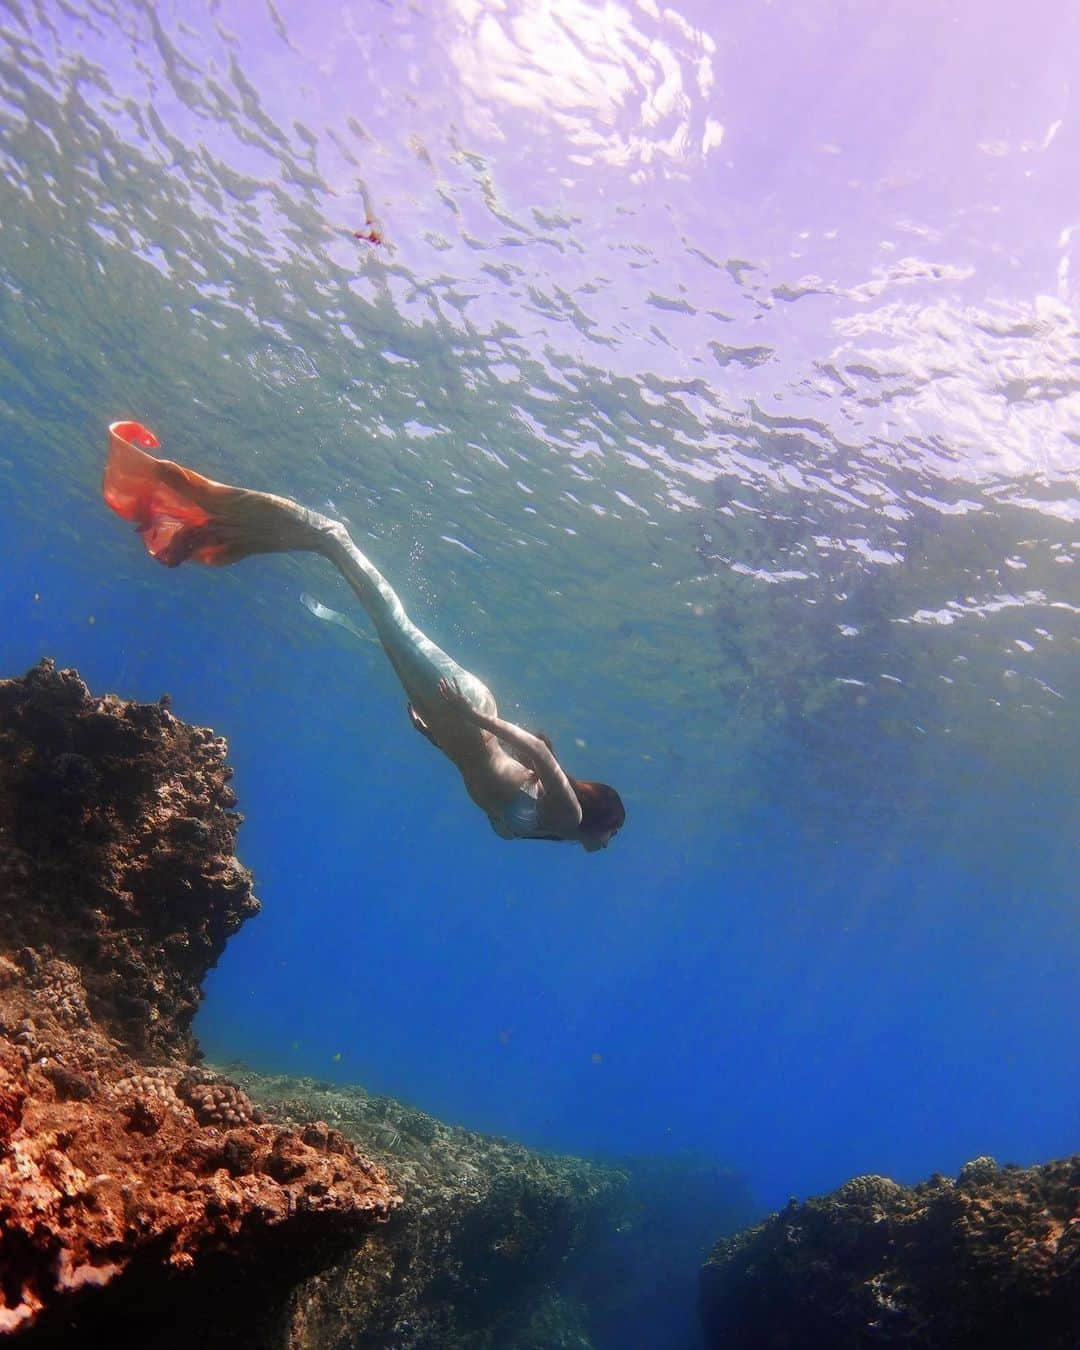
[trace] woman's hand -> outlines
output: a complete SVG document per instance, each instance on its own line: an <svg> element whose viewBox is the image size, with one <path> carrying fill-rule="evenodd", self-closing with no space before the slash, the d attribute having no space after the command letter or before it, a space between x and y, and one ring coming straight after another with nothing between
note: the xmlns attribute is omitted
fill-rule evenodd
<svg viewBox="0 0 1080 1350"><path fill-rule="evenodd" d="M480 721L482 716L463 693L457 680L450 681L442 677L437 686L437 691L441 698L452 708L469 721L476 723Z"/></svg>

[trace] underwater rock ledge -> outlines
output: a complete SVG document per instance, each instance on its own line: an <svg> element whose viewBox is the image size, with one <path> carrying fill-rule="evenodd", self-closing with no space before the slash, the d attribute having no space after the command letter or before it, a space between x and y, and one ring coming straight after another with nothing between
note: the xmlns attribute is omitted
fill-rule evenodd
<svg viewBox="0 0 1080 1350"><path fill-rule="evenodd" d="M332 1266L298 1284L290 1294L274 1344L293 1350L454 1350L590 1350L589 1319L580 1297L567 1296L565 1276L599 1228L609 1227L624 1198L627 1176L623 1170L576 1158L538 1154L515 1142L449 1125L413 1107L362 1088L284 1075L260 1075L239 1064L227 1070L269 1119L287 1125L317 1115L322 1129L337 1128L391 1176L405 1199L386 1224Z"/></svg>
<svg viewBox="0 0 1080 1350"><path fill-rule="evenodd" d="M955 1181L938 1174L912 1189L880 1176L857 1176L829 1195L796 1202L754 1227L717 1245L702 1271L700 1287L702 1317L709 1350L866 1350L870 1347L918 1347L925 1350L1075 1350L1080 1346L1080 1155L1034 1167L999 1166L986 1156L966 1164Z"/></svg>
<svg viewBox="0 0 1080 1350"><path fill-rule="evenodd" d="M241 922L258 910L249 876L232 855L237 824L223 740L178 721L166 707L93 697L77 674L44 661L21 679L0 680L0 1333L18 1332L19 1345L251 1344L252 1306L266 1302L264 1279L293 1281L321 1267L387 1216L400 1200L386 1176L336 1131L288 1130L265 1123L241 1089L200 1066L190 1024L201 995L201 981Z"/></svg>
<svg viewBox="0 0 1080 1350"><path fill-rule="evenodd" d="M94 697L76 673L45 660L21 678L0 681L0 1333L21 1347L107 1345L118 1349L179 1350L198 1344L259 1350L393 1346L397 1350L495 1346L571 1344L562 1331L530 1342L530 1327L573 1324L576 1314L548 1288L596 1200L621 1185L622 1174L572 1159L542 1159L515 1145L470 1134L362 1090L243 1074L244 1083L204 1065L190 1028L206 975L239 925L258 911L250 876L233 855L238 817L223 738L177 720L168 706Z"/></svg>

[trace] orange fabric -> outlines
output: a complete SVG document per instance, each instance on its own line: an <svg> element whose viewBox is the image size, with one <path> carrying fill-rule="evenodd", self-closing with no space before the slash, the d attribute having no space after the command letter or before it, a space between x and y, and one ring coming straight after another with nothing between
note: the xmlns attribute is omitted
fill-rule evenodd
<svg viewBox="0 0 1080 1350"><path fill-rule="evenodd" d="M220 484L169 461L156 458L145 451L159 448L160 443L150 430L136 421L120 421L109 426L109 451L102 489L106 503L123 518L135 522L149 554L164 565L174 567L188 559L211 565L225 565L248 553L226 520L228 503L244 495L243 490Z"/></svg>

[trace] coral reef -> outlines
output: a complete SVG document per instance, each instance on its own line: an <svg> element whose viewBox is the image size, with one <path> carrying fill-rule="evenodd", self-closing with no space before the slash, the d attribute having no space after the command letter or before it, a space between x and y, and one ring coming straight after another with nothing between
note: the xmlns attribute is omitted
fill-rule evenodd
<svg viewBox="0 0 1080 1350"><path fill-rule="evenodd" d="M267 1301L261 1281L270 1272L287 1271L291 1281L324 1265L386 1218L399 1200L387 1176L335 1131L313 1135L265 1123L240 1088L189 1062L197 1052L189 1029L204 974L243 919L257 910L248 875L231 854L237 822L221 740L176 720L166 707L93 698L76 674L42 663L21 680L0 681L0 1286L0 1333L20 1330L19 1345L108 1343L114 1345L249 1344L256 1306ZM229 1289L228 1301L210 1297L218 1287Z"/></svg>
<svg viewBox="0 0 1080 1350"><path fill-rule="evenodd" d="M701 1274L701 1308L708 1346L732 1350L861 1350L867 1347L919 1346L921 1350L1072 1350L1080 1344L1080 1160L1079 1156L1030 1168L998 1167L992 1158L980 1157L965 1165L955 1182L939 1175L911 1189L879 1176L856 1177L829 1195L791 1204L756 1227L718 1244Z"/></svg>
<svg viewBox="0 0 1080 1350"><path fill-rule="evenodd" d="M238 823L222 739L176 719L166 703L143 705L92 696L76 673L44 662L20 679L0 681L0 1331L30 1350L102 1344L143 1349L300 1350L394 1346L396 1350L488 1350L512 1344L589 1347L578 1305L550 1288L595 1206L624 1182L621 1173L574 1160L539 1157L516 1145L453 1129L416 1110L360 1090L206 1067L190 1029L204 977L240 924L258 910L249 875L232 854Z"/></svg>
<svg viewBox="0 0 1080 1350"><path fill-rule="evenodd" d="M82 1012L134 1051L191 1053L191 1026L206 972L219 959L227 939L258 909L249 874L233 856L238 823L224 739L174 718L164 697L159 704L126 703L114 697L94 698L76 672L43 662L21 679L0 680L0 951L48 951L79 970ZM63 1001L62 984L47 997ZM54 979L68 978L57 966Z"/></svg>
<svg viewBox="0 0 1080 1350"><path fill-rule="evenodd" d="M270 1121L286 1126L317 1117L307 1132L339 1131L384 1169L404 1195L404 1203L385 1227L371 1233L362 1247L295 1288L273 1343L294 1350L324 1350L392 1346L397 1350L492 1350L513 1345L567 1345L589 1350L577 1303L557 1297L552 1288L594 1217L625 1187L625 1173L578 1159L538 1155L517 1144L448 1125L390 1098L370 1094L359 1087L321 1083L311 1079L260 1075L236 1064L226 1070Z"/></svg>

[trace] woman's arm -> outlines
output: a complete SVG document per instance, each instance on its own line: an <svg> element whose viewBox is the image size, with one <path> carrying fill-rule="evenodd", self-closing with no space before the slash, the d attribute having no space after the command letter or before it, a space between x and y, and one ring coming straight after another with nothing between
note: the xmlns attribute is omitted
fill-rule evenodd
<svg viewBox="0 0 1080 1350"><path fill-rule="evenodd" d="M581 823L581 806L568 778L555 756L545 742L522 727L495 716L488 715L475 708L456 685L444 679L440 681L438 688L440 696L459 711L463 717L490 733L520 753L537 774L544 790L542 813L545 823L557 829L573 830Z"/></svg>

